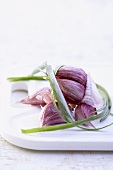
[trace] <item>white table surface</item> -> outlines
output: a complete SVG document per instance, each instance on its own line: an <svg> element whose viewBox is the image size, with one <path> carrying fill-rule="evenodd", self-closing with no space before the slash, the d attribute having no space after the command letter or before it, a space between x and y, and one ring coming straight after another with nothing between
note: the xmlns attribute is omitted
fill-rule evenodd
<svg viewBox="0 0 113 170"><path fill-rule="evenodd" d="M90 0L51 0L16 0L0 0L0 76L3 77L9 74L9 70L16 67L30 63L37 64L47 60L51 64L73 64L78 66L91 65L95 66L100 65L104 68L105 67L113 66L113 0ZM97 170L112 169L113 165L113 152L97 151L35 151L23 149L12 145L0 137L0 169L5 170L19 170L25 168L29 170L44 169L48 170L55 169L53 170L61 169L92 170Z"/></svg>

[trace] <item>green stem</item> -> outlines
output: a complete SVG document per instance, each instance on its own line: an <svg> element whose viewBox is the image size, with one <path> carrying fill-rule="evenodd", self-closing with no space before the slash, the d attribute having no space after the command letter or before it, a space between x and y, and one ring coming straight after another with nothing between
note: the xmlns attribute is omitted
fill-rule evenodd
<svg viewBox="0 0 113 170"><path fill-rule="evenodd" d="M31 75L33 75L40 72L40 71L45 69L47 64L47 62L44 62L44 63L36 68L32 71Z"/></svg>
<svg viewBox="0 0 113 170"><path fill-rule="evenodd" d="M56 75L60 68L64 66L65 65L60 65L56 66L54 70L54 74Z"/></svg>
<svg viewBox="0 0 113 170"><path fill-rule="evenodd" d="M102 96L104 100L104 102L107 98L108 106L109 111L110 110L112 106L111 98L110 97L108 93L105 88L98 84L96 84L96 85Z"/></svg>
<svg viewBox="0 0 113 170"><path fill-rule="evenodd" d="M21 130L23 134L24 133L30 133L43 132L48 131L61 130L74 127L88 122L101 118L105 115L106 115L106 112L105 111L101 111L103 112L99 114L95 116L94 116L81 120L70 123L62 124L58 125L46 126L35 128L27 129L23 129Z"/></svg>
<svg viewBox="0 0 113 170"><path fill-rule="evenodd" d="M72 116L68 106L64 97L57 81L54 73L51 66L49 65L47 65L46 69L48 76L51 88L55 97L57 101L59 106L62 113L62 115L65 121L68 122L73 122L74 120L74 118Z"/></svg>
<svg viewBox="0 0 113 170"><path fill-rule="evenodd" d="M87 131L97 131L108 127L112 125L113 125L113 122L111 123L101 127L92 129L93 128L87 128L79 126L77 126L77 127Z"/></svg>
<svg viewBox="0 0 113 170"><path fill-rule="evenodd" d="M20 81L33 80L45 80L46 78L46 76L23 76L19 77L10 77L6 79L12 82Z"/></svg>

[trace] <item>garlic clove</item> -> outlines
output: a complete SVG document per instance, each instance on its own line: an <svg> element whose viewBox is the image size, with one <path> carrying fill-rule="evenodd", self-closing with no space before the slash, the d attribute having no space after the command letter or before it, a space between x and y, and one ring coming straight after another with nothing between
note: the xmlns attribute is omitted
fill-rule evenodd
<svg viewBox="0 0 113 170"><path fill-rule="evenodd" d="M67 79L75 81L85 86L87 81L87 75L83 69L70 66L64 66L60 68L57 73L56 76L61 79Z"/></svg>
<svg viewBox="0 0 113 170"><path fill-rule="evenodd" d="M26 98L20 101L21 102L24 104L39 105L44 105L52 102L51 93L51 92L50 88L46 87L45 87L41 89L34 94L30 96L29 96Z"/></svg>
<svg viewBox="0 0 113 170"><path fill-rule="evenodd" d="M59 85L66 100L68 102L71 104L76 104L80 102L83 98L85 93L85 87L81 84L72 80L64 79L57 79Z"/></svg>
<svg viewBox="0 0 113 170"><path fill-rule="evenodd" d="M41 113L40 120L39 121L39 125L42 126L46 126L60 124L66 123L66 121L61 118L54 107L53 103L48 103L50 104L45 105L42 110ZM59 110L59 106L58 108L58 109L61 114L60 108Z"/></svg>

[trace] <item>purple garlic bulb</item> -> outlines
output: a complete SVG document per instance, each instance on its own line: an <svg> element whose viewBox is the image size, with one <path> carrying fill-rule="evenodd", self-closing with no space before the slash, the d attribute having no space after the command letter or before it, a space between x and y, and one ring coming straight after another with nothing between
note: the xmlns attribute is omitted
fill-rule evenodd
<svg viewBox="0 0 113 170"><path fill-rule="evenodd" d="M103 101L101 96L96 86L96 85L90 76L90 75L85 73L85 71L79 68L67 66L62 66L58 71L56 75L56 78L63 94L67 102L71 104L76 104L74 105L81 103L85 103L95 108L101 108L103 105Z"/></svg>

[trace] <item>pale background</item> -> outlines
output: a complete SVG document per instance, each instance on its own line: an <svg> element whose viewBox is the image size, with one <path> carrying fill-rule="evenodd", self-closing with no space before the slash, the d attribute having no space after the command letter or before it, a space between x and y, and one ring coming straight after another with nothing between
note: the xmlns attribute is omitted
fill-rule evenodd
<svg viewBox="0 0 113 170"><path fill-rule="evenodd" d="M37 65L43 61L47 61L51 64L64 64L85 65L103 66L101 67L105 68L113 66L113 0L0 0L0 75L2 76L11 69L19 65L25 65L29 63L34 63ZM15 147L8 143L0 136L0 169L7 170L33 169L34 170L39 168L49 170L54 169L74 169L78 170L82 169L97 170L112 169L113 165L113 152L73 152L75 151L67 152L38 152L26 150Z"/></svg>
<svg viewBox="0 0 113 170"><path fill-rule="evenodd" d="M113 65L113 1L111 0L47 0L0 0L0 63L5 61L6 67L17 62L20 63L37 63L41 61L47 61L51 63L67 63L74 64L83 62L86 63L91 63L98 64L96 63L106 64L109 62Z"/></svg>

